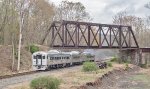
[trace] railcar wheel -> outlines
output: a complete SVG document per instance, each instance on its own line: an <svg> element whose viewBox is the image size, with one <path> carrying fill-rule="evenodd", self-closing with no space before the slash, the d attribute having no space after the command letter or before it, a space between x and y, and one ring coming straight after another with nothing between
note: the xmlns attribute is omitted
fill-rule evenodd
<svg viewBox="0 0 150 89"><path fill-rule="evenodd" d="M56 70L58 67L57 63L54 67Z"/></svg>
<svg viewBox="0 0 150 89"><path fill-rule="evenodd" d="M70 63L66 63L66 67L70 67L72 65Z"/></svg>

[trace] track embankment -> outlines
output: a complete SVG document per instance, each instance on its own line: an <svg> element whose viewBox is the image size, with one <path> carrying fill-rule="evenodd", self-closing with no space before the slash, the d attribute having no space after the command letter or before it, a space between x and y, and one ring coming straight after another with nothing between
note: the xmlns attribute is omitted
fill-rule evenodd
<svg viewBox="0 0 150 89"><path fill-rule="evenodd" d="M72 71L80 70L81 68L81 66L72 66L74 67L70 67L64 68L56 69L49 71L44 71L36 72L32 71L34 72L29 72L12 75L9 75L4 78L1 78L0 81L0 89L11 89L13 88L9 88L14 85L14 86L20 83L22 83L29 82L35 78L45 76L58 76L67 72ZM22 88L17 88L20 89ZM16 89L15 87L14 89Z"/></svg>
<svg viewBox="0 0 150 89"><path fill-rule="evenodd" d="M130 78L138 74L140 69L141 69L140 67L132 65L133 66L128 67L130 68L125 69L121 68L117 69L113 69L113 70L108 72L104 74L93 82L87 82L87 83L83 85L78 87L77 89L137 89L141 89L143 88L139 86L139 87L136 86L138 84L137 82L134 86L133 81L130 80ZM146 87L148 88L144 88L145 89L149 89L150 87ZM135 86L137 87L138 88L135 88ZM144 87L144 85L142 86Z"/></svg>

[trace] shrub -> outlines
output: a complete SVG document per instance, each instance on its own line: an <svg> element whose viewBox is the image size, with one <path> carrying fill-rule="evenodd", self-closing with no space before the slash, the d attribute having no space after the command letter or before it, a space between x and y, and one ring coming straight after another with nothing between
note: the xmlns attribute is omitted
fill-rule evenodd
<svg viewBox="0 0 150 89"><path fill-rule="evenodd" d="M30 45L30 51L33 55L33 53L39 51L39 47L38 47L34 45Z"/></svg>
<svg viewBox="0 0 150 89"><path fill-rule="evenodd" d="M45 77L40 77L32 80L30 84L31 89L58 89L58 88L60 84L60 80L56 79L58 78L54 78L47 76Z"/></svg>
<svg viewBox="0 0 150 89"><path fill-rule="evenodd" d="M118 58L116 57L112 57L114 58L111 58L110 62L117 62L118 60Z"/></svg>
<svg viewBox="0 0 150 89"><path fill-rule="evenodd" d="M84 62L83 65L83 71L87 72L90 71L96 71L98 68L94 62Z"/></svg>
<svg viewBox="0 0 150 89"><path fill-rule="evenodd" d="M129 66L127 62L125 65L125 70L128 70L129 68Z"/></svg>
<svg viewBox="0 0 150 89"><path fill-rule="evenodd" d="M126 63L130 64L131 62L131 60L129 59L127 59Z"/></svg>
<svg viewBox="0 0 150 89"><path fill-rule="evenodd" d="M140 67L145 68L147 68L147 65L145 64L140 64Z"/></svg>
<svg viewBox="0 0 150 89"><path fill-rule="evenodd" d="M95 56L93 55L86 55L87 58L93 58Z"/></svg>
<svg viewBox="0 0 150 89"><path fill-rule="evenodd" d="M107 62L107 65L110 67L112 67L112 63L111 62Z"/></svg>

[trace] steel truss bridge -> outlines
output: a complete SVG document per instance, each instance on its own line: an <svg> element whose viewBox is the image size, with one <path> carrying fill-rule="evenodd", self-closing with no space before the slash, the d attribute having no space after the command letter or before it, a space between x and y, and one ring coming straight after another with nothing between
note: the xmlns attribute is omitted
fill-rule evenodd
<svg viewBox="0 0 150 89"><path fill-rule="evenodd" d="M119 49L120 51L121 56L120 57L121 60L127 59L129 58L124 58L128 56L133 60L136 60L132 62L136 64L141 64L144 57L142 57L142 53L150 53L150 48L140 48L134 34L131 26L117 25L104 24L94 23L84 22L70 21L66 21L62 20L64 21L54 21L51 25L46 34L43 40L42 39L42 44L44 43L46 39L47 39L50 45L50 47L61 49ZM137 62L139 63L136 63Z"/></svg>
<svg viewBox="0 0 150 89"><path fill-rule="evenodd" d="M105 24L93 23L84 22L68 21L54 21L51 25L43 41L44 42L47 36L49 37L50 45L51 47L56 48L71 48L76 49L74 48L81 49L92 48L92 49L115 48L120 48L134 49L139 48L139 46L136 39L131 27L132 26L116 25Z"/></svg>

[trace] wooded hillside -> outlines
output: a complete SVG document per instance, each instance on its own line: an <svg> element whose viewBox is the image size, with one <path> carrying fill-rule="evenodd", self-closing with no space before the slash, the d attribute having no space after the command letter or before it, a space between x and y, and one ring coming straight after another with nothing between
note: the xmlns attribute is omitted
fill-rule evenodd
<svg viewBox="0 0 150 89"><path fill-rule="evenodd" d="M13 55L17 54L18 65L18 69L19 71L20 62L21 56L20 58L21 50L21 45L29 45L36 44L43 45L42 43L43 38L47 32L53 20L64 20L81 21L85 21L89 22L90 20L92 23L92 18L86 10L85 6L82 3L78 2L61 1L60 5L56 6L49 0L0 0L0 45L12 45L13 52L12 53ZM128 25L132 26L135 35L140 46L141 47L149 47L150 45L150 39L149 41L150 35L150 16L146 16L142 18L129 14L128 11L124 11L117 13L113 18L112 24L116 24ZM150 11L150 3L146 4L145 3L145 8L149 9ZM45 44L44 45L50 45L46 43L48 43L49 39L47 39ZM14 50L18 50L15 53ZM103 22L98 22L101 23ZM13 56L12 59L14 58Z"/></svg>

